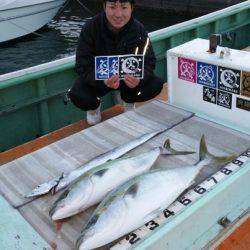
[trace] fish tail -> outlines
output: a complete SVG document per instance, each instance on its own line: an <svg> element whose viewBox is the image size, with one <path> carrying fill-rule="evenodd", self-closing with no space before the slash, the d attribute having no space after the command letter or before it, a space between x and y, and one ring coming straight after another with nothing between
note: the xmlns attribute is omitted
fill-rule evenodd
<svg viewBox="0 0 250 250"><path fill-rule="evenodd" d="M199 157L199 159L197 163L195 164L197 164L202 161L206 159L210 159L212 163L213 162L218 162L216 163L222 162L220 163L224 162L227 163L235 159L237 156L234 154L227 156L216 156L212 154L208 151L206 142L204 134L203 134L200 140Z"/></svg>
<svg viewBox="0 0 250 250"><path fill-rule="evenodd" d="M200 183L217 172L224 166L229 163L237 157L235 154L230 155L226 156L216 156L212 154L208 151L206 142L205 137L203 134L200 140L199 154L198 161L194 164L197 168L197 174L196 176L190 185L190 188L194 187L197 183Z"/></svg>
<svg viewBox="0 0 250 250"><path fill-rule="evenodd" d="M195 153L196 152L190 151L178 151L171 147L170 140L171 139L167 139L164 143L163 147L160 147L161 154L164 155L186 155Z"/></svg>

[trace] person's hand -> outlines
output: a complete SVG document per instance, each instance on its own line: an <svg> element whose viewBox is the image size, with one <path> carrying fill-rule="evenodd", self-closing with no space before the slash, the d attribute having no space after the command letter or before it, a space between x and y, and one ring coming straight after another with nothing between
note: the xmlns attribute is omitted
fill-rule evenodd
<svg viewBox="0 0 250 250"><path fill-rule="evenodd" d="M104 84L108 87L113 89L117 89L118 88L120 84L119 77L118 75L114 75L108 79L104 80Z"/></svg>
<svg viewBox="0 0 250 250"><path fill-rule="evenodd" d="M130 88L133 88L137 87L140 82L140 79L136 78L136 77L129 75L125 75L124 81L126 85Z"/></svg>

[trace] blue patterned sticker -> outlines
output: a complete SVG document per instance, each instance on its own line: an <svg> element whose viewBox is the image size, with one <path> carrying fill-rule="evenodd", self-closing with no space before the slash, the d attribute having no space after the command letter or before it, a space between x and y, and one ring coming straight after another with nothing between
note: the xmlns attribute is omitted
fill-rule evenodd
<svg viewBox="0 0 250 250"><path fill-rule="evenodd" d="M197 62L197 83L202 85L214 88L217 88L217 66L214 65L201 62Z"/></svg>
<svg viewBox="0 0 250 250"><path fill-rule="evenodd" d="M118 56L112 56L108 58L109 66L109 78L114 75L118 75L119 73L118 65L119 66L118 60L119 62Z"/></svg>
<svg viewBox="0 0 250 250"><path fill-rule="evenodd" d="M95 57L95 68L96 76L96 80L101 80L110 78L109 77L109 72L108 61L108 57L106 56L97 56L99 57Z"/></svg>

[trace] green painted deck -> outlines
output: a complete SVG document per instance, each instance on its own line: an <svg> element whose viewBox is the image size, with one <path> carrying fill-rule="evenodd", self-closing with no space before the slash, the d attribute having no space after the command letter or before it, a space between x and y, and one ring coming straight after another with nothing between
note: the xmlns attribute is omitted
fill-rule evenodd
<svg viewBox="0 0 250 250"><path fill-rule="evenodd" d="M42 250L48 250L52 248L49 245L32 227L20 214L17 210L12 207L4 198L3 196L0 196L0 209L1 213L0 218L0 249L5 250Z"/></svg>

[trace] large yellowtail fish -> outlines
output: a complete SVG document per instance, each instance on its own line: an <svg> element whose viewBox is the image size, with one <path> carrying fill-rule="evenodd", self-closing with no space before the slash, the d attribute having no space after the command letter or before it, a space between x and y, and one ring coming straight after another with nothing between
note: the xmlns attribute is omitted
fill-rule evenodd
<svg viewBox="0 0 250 250"><path fill-rule="evenodd" d="M156 131L156 132L147 133L137 138L115 148L111 150L92 159L83 165L67 174L64 174L49 181L39 185L35 188L28 194L25 196L28 198L46 194L51 191L53 193L57 192L67 186L75 180L80 176L89 170L93 168L110 160L113 160L118 158L133 149L147 141L152 138L167 130L168 128L165 129Z"/></svg>
<svg viewBox="0 0 250 250"><path fill-rule="evenodd" d="M77 249L93 249L107 244L142 226L149 221L153 219L161 212L172 203L186 190L191 186L201 169L213 163L213 165L222 166L234 159L237 156L219 157L213 156L207 152L204 136L203 136L200 143L200 153L199 160L194 166L181 167L173 169L160 169L147 172L133 178L110 193L100 204L95 211L87 224L81 233L76 243Z"/></svg>
<svg viewBox="0 0 250 250"><path fill-rule="evenodd" d="M67 188L53 205L50 214L53 220L57 220L69 217L78 213L86 209L91 206L96 204L103 200L108 193L118 186L132 178L149 170L160 155L166 155L168 156L173 155L190 154L195 152L177 151L170 147L170 141L168 140L164 143L164 147L157 147L144 153L142 153L136 156L117 159L103 164L91 169L78 178L68 189Z"/></svg>

